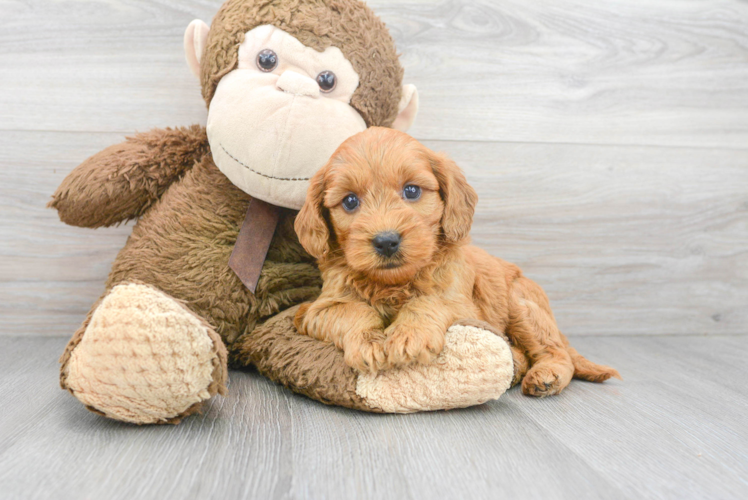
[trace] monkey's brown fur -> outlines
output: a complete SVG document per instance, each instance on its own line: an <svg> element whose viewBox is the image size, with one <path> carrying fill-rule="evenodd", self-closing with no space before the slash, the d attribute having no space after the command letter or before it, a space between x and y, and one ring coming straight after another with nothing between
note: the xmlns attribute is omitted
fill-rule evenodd
<svg viewBox="0 0 748 500"><path fill-rule="evenodd" d="M477 195L454 162L431 151L406 134L392 129L373 127L348 139L312 180L306 202L295 222L302 245L318 258L324 281L321 297L299 309L295 322L299 331L319 340L333 341L345 354L345 361L357 370L374 372L414 362L429 363L443 350L446 329L460 318L477 318L506 333L517 351L514 357L529 359L529 368L521 384L524 394L539 396L558 394L575 377L598 382L620 375L616 370L590 362L575 352L557 326L544 291L516 266L492 256L477 247L467 245ZM371 241L377 234L396 233L402 238L396 253L388 257L376 251ZM402 192L405 185L419 186L420 198L408 201ZM361 203L354 209L346 209L341 202L353 192Z"/></svg>
<svg viewBox="0 0 748 500"><path fill-rule="evenodd" d="M353 66L360 78L359 87L353 95L350 104L359 111L368 126L390 126L396 118L401 94L403 70L399 63L394 43L382 21L370 10L357 2L334 0L299 1L295 0L264 0L253 2L242 0L228 0L214 18L201 64L203 96L209 106L219 80L237 66L238 46L243 42L245 33L257 26L268 24L281 29L294 36L306 46L322 51L330 46L338 47Z"/></svg>
<svg viewBox="0 0 748 500"><path fill-rule="evenodd" d="M200 126L140 133L87 159L62 182L49 205L58 210L61 220L71 225L95 228L138 218L130 238L115 260L103 296L119 283L140 282L157 288L183 304L214 328L228 348L234 365L246 365L252 360L271 378L289 379L289 387L327 402L368 409L349 389L355 373L340 362L338 380L346 380L346 394L306 376L324 369L328 359L336 359L334 346L320 344L313 354L290 361L281 353L299 352L298 346L308 344L308 338L264 331L264 346L245 337L258 325L287 308L313 298L320 292L320 275L313 258L302 249L293 230L294 211L283 210L254 296L247 290L227 264L249 203L249 196L233 185L213 162L205 132ZM341 49L361 78L351 102L369 125L390 125L396 116L403 74L392 39L384 26L362 2L325 0L301 3L294 0L228 0L215 17L203 58L202 87L208 106L218 81L236 66L237 52L245 32L264 23L283 29L310 47L321 49L333 44ZM90 313L62 355L61 386L66 389L67 363L91 319ZM210 389L212 395L223 389L223 374ZM266 350L266 359L254 352L261 347ZM224 346L215 345L218 354Z"/></svg>

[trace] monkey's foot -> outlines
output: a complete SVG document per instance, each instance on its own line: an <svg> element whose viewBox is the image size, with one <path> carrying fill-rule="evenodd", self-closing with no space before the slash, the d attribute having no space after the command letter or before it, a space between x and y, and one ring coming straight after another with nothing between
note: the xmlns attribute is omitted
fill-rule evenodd
<svg viewBox="0 0 748 500"><path fill-rule="evenodd" d="M502 335L493 331L489 325L474 320L456 323L448 329L443 350L431 364L413 364L400 368L382 371L375 375L359 374L355 392L370 406L385 412L402 413L468 407L499 398L511 385L514 375L514 364L510 346Z"/></svg>
<svg viewBox="0 0 748 500"><path fill-rule="evenodd" d="M94 311L80 341L73 347L68 359L63 356L61 384L91 410L117 420L139 424L166 423L177 423L184 417L198 411L202 403L217 393L226 394L227 356L223 342L210 326L173 298L150 286L139 284L121 284L113 288Z"/></svg>

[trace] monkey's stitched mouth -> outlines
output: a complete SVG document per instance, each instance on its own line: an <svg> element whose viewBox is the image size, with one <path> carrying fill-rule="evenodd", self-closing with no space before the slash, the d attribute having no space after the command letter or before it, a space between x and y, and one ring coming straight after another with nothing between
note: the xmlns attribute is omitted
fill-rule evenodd
<svg viewBox="0 0 748 500"><path fill-rule="evenodd" d="M240 165L252 172L263 177L276 180L287 181L309 181L311 177L301 178L294 178L290 177L288 178L271 176L257 171L253 169L236 158L230 153L226 149L221 143L220 145L225 154L229 156L233 160Z"/></svg>

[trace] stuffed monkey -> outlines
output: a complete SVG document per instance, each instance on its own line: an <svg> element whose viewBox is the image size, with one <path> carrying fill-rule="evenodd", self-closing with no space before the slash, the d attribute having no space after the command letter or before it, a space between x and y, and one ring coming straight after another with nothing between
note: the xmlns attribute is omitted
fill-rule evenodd
<svg viewBox="0 0 748 500"><path fill-rule="evenodd" d="M208 112L207 127L169 128L138 134L97 154L73 170L56 191L50 204L66 224L94 228L137 219L128 241L115 260L103 293L67 346L61 358L60 384L91 410L114 419L136 423L177 423L216 394L226 395L227 367L255 366L261 373L293 390L323 402L369 411L404 412L468 406L497 398L522 371L522 357L510 347L501 332L491 332L488 326L467 321L449 329L445 350L432 365L416 365L368 376L348 367L336 347L298 334L292 325L296 305L316 298L322 282L314 259L303 250L292 228L296 210L302 207L309 179L344 139L370 126L390 126L405 130L413 121L419 104L415 87L402 84L402 71L393 41L382 22L358 0L227 0L209 27L200 21L191 22L184 39L188 64L200 80ZM515 375L513 355L518 359Z"/></svg>

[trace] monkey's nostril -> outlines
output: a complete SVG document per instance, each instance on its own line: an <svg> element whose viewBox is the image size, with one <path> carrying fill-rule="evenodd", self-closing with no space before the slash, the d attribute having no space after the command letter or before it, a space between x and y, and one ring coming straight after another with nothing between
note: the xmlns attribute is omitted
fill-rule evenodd
<svg viewBox="0 0 748 500"><path fill-rule="evenodd" d="M391 231L379 233L372 239L372 244L376 252L383 256L390 257L398 252L401 241L401 236L398 232Z"/></svg>

